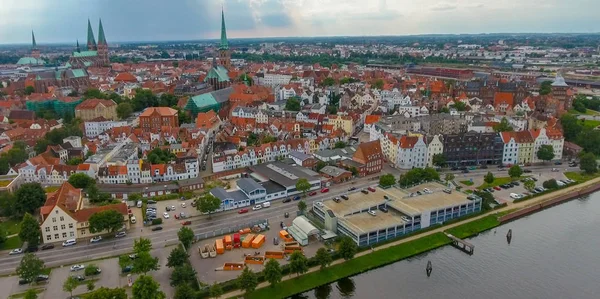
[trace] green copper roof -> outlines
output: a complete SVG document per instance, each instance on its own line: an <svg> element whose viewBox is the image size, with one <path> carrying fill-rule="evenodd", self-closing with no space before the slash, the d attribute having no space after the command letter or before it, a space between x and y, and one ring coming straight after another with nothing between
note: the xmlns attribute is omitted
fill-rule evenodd
<svg viewBox="0 0 600 299"><path fill-rule="evenodd" d="M32 33L32 49L36 49L37 47L36 41L35 38L33 30Z"/></svg>
<svg viewBox="0 0 600 299"><path fill-rule="evenodd" d="M32 57L23 57L18 60L17 65L41 65L45 64L45 61L41 59L37 59Z"/></svg>
<svg viewBox="0 0 600 299"><path fill-rule="evenodd" d="M218 103L214 97L209 93L204 93L206 94L197 95L193 97L190 99L196 107L203 107L207 106L218 105Z"/></svg>
<svg viewBox="0 0 600 299"><path fill-rule="evenodd" d="M228 71L223 66L219 65L212 68L211 69L208 73L205 79L205 83L206 82L210 79L216 79L220 82L223 82L231 80L230 79L228 75Z"/></svg>
<svg viewBox="0 0 600 299"><path fill-rule="evenodd" d="M80 52L75 52L73 53L73 57L91 57L98 56L97 51L82 51Z"/></svg>
<svg viewBox="0 0 600 299"><path fill-rule="evenodd" d="M87 40L87 44L88 50L96 50L96 44L93 32L90 21L88 18L88 27Z"/></svg>
<svg viewBox="0 0 600 299"><path fill-rule="evenodd" d="M103 45L107 44L106 43L105 35L104 32L102 23L100 18L99 25L99 31L98 44Z"/></svg>
<svg viewBox="0 0 600 299"><path fill-rule="evenodd" d="M85 77L87 75L85 71L82 69L73 69L72 72L74 77L78 78L79 77Z"/></svg>
<svg viewBox="0 0 600 299"><path fill-rule="evenodd" d="M222 9L222 16L221 33L221 37L219 49L221 50L225 50L229 49L227 38L225 21L224 17L224 13Z"/></svg>

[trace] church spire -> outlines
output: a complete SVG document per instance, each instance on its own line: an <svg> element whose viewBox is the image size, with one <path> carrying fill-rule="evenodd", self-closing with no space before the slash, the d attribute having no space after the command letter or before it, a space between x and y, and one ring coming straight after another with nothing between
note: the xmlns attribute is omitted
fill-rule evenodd
<svg viewBox="0 0 600 299"><path fill-rule="evenodd" d="M76 51L79 52L81 52L80 47L78 40L77 38L77 40Z"/></svg>
<svg viewBox="0 0 600 299"><path fill-rule="evenodd" d="M97 47L94 36L90 21L88 18L88 23L87 42L87 49L90 51L96 50L97 48Z"/></svg>
<svg viewBox="0 0 600 299"><path fill-rule="evenodd" d="M226 27L225 23L223 7L222 10L222 17L221 32L221 36L219 49L222 50L228 50L229 48L227 38Z"/></svg>
<svg viewBox="0 0 600 299"><path fill-rule="evenodd" d="M101 45L105 45L106 43L106 41L105 36L101 19L100 18L99 25L99 31L98 44Z"/></svg>
<svg viewBox="0 0 600 299"><path fill-rule="evenodd" d="M33 30L32 32L32 49L37 49L37 46Z"/></svg>

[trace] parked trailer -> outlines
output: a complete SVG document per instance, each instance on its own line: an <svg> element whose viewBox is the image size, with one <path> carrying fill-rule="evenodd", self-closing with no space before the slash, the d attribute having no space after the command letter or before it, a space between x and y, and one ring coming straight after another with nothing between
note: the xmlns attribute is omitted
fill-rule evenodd
<svg viewBox="0 0 600 299"><path fill-rule="evenodd" d="M215 245L217 254L223 254L225 249L223 248L225 248L223 244L223 240L222 239L218 239L215 241Z"/></svg>
<svg viewBox="0 0 600 299"><path fill-rule="evenodd" d="M240 234L239 233L235 233L233 236L233 247L236 248L240 248L241 246Z"/></svg>
<svg viewBox="0 0 600 299"><path fill-rule="evenodd" d="M282 229L279 233L279 237L285 242L293 242L294 240L287 231L283 230Z"/></svg>
<svg viewBox="0 0 600 299"><path fill-rule="evenodd" d="M246 256L245 259L245 264L260 264L260 265L264 264L265 258L261 256Z"/></svg>
<svg viewBox="0 0 600 299"><path fill-rule="evenodd" d="M254 248L256 249L261 247L265 241L265 236L261 234L260 234L256 236L252 242L252 248Z"/></svg>
<svg viewBox="0 0 600 299"><path fill-rule="evenodd" d="M294 251L298 251L302 252L302 250L301 246L287 246L284 248L284 252L288 254L290 254L294 252Z"/></svg>
<svg viewBox="0 0 600 299"><path fill-rule="evenodd" d="M253 234L250 234L246 235L242 242L242 247L245 248L251 248L252 246L252 240L257 236Z"/></svg>
<svg viewBox="0 0 600 299"><path fill-rule="evenodd" d="M284 242L283 247L292 246L300 246L300 244L299 243L295 241L290 241L292 242Z"/></svg>
<svg viewBox="0 0 600 299"><path fill-rule="evenodd" d="M203 245L205 246L200 246L199 245L198 250L202 258L208 258L209 256L209 245L207 244Z"/></svg>
<svg viewBox="0 0 600 299"><path fill-rule="evenodd" d="M243 270L243 269L245 265L244 263L226 263L221 267L219 267L214 270L217 271L228 271Z"/></svg>
<svg viewBox="0 0 600 299"><path fill-rule="evenodd" d="M284 252L282 251L266 251L265 254L265 259L283 259L284 257Z"/></svg>
<svg viewBox="0 0 600 299"><path fill-rule="evenodd" d="M213 258L217 256L217 252L214 245L209 245L209 254L211 258Z"/></svg>
<svg viewBox="0 0 600 299"><path fill-rule="evenodd" d="M226 250L231 250L233 248L233 244L231 235L225 235L223 239L223 242Z"/></svg>
<svg viewBox="0 0 600 299"><path fill-rule="evenodd" d="M239 234L243 234L241 235L251 233L251 229L249 228L243 228L245 229L241 229L239 232Z"/></svg>

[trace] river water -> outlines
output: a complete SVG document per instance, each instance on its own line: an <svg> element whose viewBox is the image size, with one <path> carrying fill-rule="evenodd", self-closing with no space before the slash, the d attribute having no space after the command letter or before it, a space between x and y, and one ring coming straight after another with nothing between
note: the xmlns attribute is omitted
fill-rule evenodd
<svg viewBox="0 0 600 299"><path fill-rule="evenodd" d="M600 299L600 193L595 193L542 211L509 223L468 240L475 246L474 255L470 256L453 247L447 246L413 258L405 260L315 289L291 298L297 299L302 298L334 299L345 298L374 298L378 299L431 298L457 299L484 298L488 299L559 298ZM425 268L428 260L432 261L433 269L431 277L427 278ZM506 235L509 228L514 232L510 246L506 240Z"/></svg>

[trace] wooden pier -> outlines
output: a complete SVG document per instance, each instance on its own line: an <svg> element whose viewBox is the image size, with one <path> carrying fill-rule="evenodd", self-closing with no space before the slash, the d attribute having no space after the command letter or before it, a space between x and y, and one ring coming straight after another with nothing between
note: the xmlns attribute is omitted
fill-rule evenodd
<svg viewBox="0 0 600 299"><path fill-rule="evenodd" d="M468 254L471 255L474 253L474 245L445 232L444 233L445 235L452 240L452 245L455 247Z"/></svg>

